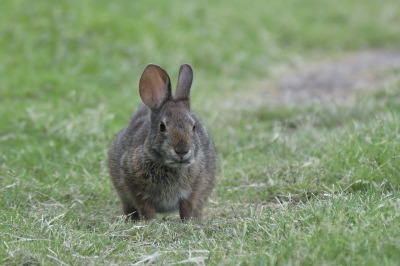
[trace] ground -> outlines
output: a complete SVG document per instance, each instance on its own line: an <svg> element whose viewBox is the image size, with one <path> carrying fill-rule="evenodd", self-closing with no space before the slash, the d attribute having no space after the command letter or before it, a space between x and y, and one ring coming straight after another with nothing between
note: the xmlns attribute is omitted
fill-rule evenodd
<svg viewBox="0 0 400 266"><path fill-rule="evenodd" d="M283 72L276 86L281 95L277 96L284 102L304 102L308 103L314 100L334 100L338 103L345 100L357 92L362 93L362 90L378 89L393 82L396 82L398 78L398 73L392 70L400 68L400 53L396 52L373 50L375 51L362 51L341 55L334 59L326 60L322 62L305 62L299 65L297 70Z"/></svg>

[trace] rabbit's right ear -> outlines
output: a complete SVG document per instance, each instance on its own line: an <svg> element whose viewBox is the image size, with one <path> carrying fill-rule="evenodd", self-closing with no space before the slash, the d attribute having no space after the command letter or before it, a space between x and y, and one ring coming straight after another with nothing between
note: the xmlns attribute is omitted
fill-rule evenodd
<svg viewBox="0 0 400 266"><path fill-rule="evenodd" d="M143 102L148 108L153 109L160 107L163 102L171 97L171 88L170 79L166 71L159 66L153 64L149 64L145 69L141 77L139 84L139 90L140 96Z"/></svg>
<svg viewBox="0 0 400 266"><path fill-rule="evenodd" d="M190 94L190 89L192 84L193 78L193 71L190 65L186 64L182 64L180 68L179 73L176 91L175 98L178 99L182 99L189 100Z"/></svg>

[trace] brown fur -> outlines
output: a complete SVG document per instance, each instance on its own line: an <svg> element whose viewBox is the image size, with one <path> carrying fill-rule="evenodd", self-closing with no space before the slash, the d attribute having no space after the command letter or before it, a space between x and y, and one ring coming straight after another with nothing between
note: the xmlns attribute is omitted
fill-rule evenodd
<svg viewBox="0 0 400 266"><path fill-rule="evenodd" d="M175 97L172 96L169 77L163 69L155 65L149 65L145 70L142 75L139 87L140 95L144 103L139 108L132 118L128 126L116 135L109 148L108 155L108 162L111 179L117 193L121 201L124 214L134 220L156 218L156 213L161 213L179 210L181 219L202 218L203 208L215 184L217 168L217 154L212 140L197 115L191 111L189 97L193 74L189 65L181 65Z"/></svg>

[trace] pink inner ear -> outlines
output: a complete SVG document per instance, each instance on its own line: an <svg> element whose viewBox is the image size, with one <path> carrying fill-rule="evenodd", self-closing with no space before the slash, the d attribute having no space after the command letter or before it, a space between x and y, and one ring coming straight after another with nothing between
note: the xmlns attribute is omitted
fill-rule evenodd
<svg viewBox="0 0 400 266"><path fill-rule="evenodd" d="M154 75L154 77L153 78L149 80L149 87L152 88L148 90L151 94L152 100L155 105L158 106L160 105L164 97L165 93L165 84L162 79L163 78L158 75Z"/></svg>

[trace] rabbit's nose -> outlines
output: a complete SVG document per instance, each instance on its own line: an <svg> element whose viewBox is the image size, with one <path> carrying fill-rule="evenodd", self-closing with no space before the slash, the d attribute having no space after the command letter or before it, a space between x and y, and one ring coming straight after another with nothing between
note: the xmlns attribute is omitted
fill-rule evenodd
<svg viewBox="0 0 400 266"><path fill-rule="evenodd" d="M189 153L191 151L188 149L174 149L175 153L181 157L183 157Z"/></svg>
<svg viewBox="0 0 400 266"><path fill-rule="evenodd" d="M174 148L175 153L181 158L183 158L189 154L190 153L190 149L188 145L183 141L182 140L178 142L178 146L177 144Z"/></svg>

